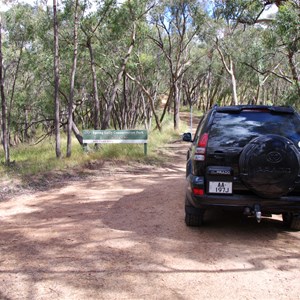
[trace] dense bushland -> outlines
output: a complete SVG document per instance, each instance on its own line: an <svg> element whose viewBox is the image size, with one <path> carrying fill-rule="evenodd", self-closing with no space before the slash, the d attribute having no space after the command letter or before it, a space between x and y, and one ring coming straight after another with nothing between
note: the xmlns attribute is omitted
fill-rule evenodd
<svg viewBox="0 0 300 300"><path fill-rule="evenodd" d="M0 42L1 116L3 152L2 159L8 165L14 160L20 163L23 159L19 155L19 149L27 149L27 145L38 143L41 147L43 139L52 140L53 146L48 158L76 156L82 140L81 133L83 129L120 129L145 128L151 131L164 131L164 118L171 115L174 129L178 130L180 123L180 110L182 106L204 111L213 105L257 103L262 104L293 105L298 108L300 95L299 64L300 30L299 0L279 1L255 0L251 1L231 0L202 1L198 0L178 1L165 1L131 0L124 1L106 0L100 1L74 0L54 1L46 6L44 1L36 1L34 5L25 4L20 1L7 1L7 9L0 12ZM270 7L275 10L270 15Z"/></svg>

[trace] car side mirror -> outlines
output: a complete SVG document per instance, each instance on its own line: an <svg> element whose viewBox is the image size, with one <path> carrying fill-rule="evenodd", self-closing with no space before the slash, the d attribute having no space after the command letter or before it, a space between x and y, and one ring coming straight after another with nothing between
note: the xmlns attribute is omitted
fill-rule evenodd
<svg viewBox="0 0 300 300"><path fill-rule="evenodd" d="M188 142L192 142L192 134L189 132L185 133L184 133L182 137L182 140Z"/></svg>

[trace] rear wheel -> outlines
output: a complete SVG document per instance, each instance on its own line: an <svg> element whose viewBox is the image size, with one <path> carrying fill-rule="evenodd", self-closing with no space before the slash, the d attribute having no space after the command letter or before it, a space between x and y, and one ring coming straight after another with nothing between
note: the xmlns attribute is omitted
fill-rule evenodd
<svg viewBox="0 0 300 300"><path fill-rule="evenodd" d="M198 227L202 225L203 223L203 217L202 215L198 215L194 214L186 213L185 218L185 222L187 226L192 227Z"/></svg>
<svg viewBox="0 0 300 300"><path fill-rule="evenodd" d="M185 205L185 222L187 226L192 227L198 227L202 225L203 225L203 221L204 211L200 209Z"/></svg>
<svg viewBox="0 0 300 300"><path fill-rule="evenodd" d="M282 216L284 226L290 229L298 231L300 230L300 215L291 213L283 213Z"/></svg>

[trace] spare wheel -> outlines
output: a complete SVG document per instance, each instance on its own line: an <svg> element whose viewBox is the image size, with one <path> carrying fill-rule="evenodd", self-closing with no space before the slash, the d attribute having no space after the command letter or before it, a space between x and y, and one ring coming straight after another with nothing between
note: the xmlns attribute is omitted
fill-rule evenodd
<svg viewBox="0 0 300 300"><path fill-rule="evenodd" d="M275 135L267 135L255 138L248 144L244 148L240 156L239 162L240 174L243 183L251 190L258 195L265 198L276 198L286 194L293 190L297 178L299 173L299 153L293 142L283 136Z"/></svg>

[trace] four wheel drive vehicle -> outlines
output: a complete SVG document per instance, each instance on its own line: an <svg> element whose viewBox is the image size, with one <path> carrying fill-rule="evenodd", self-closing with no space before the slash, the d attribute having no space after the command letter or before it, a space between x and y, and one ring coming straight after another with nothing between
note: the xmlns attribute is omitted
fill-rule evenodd
<svg viewBox="0 0 300 300"><path fill-rule="evenodd" d="M281 214L285 225L292 229L300 230L300 119L298 113L291 107L242 105L221 107L215 106L202 117L193 140L190 133L183 134L183 140L192 143L187 155L187 164L186 169L187 183L185 205L185 221L188 226L200 226L203 222L205 210L218 207L223 208L238 209L246 215L254 215L259 223L262 215Z"/></svg>

